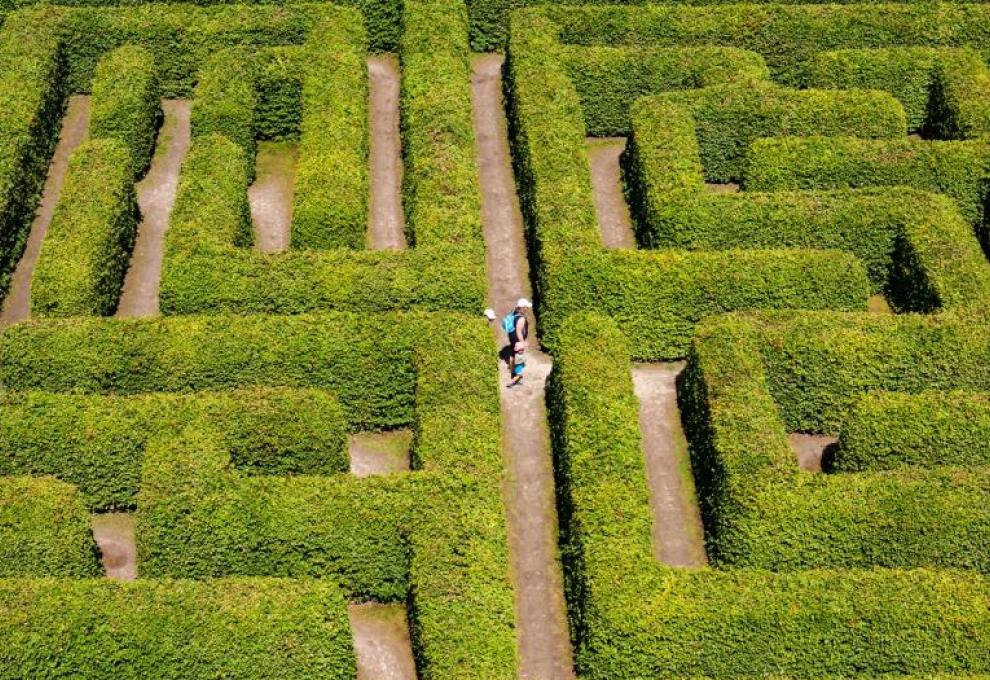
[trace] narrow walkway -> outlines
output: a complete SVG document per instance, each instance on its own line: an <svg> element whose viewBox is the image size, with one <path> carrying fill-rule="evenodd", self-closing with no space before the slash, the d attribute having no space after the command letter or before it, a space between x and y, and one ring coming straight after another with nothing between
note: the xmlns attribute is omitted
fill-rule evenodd
<svg viewBox="0 0 990 680"><path fill-rule="evenodd" d="M247 191L255 239L255 246L258 251L265 253L283 252L290 244L295 175L298 158L298 144L293 142L263 142L258 145L255 169L255 180Z"/></svg>
<svg viewBox="0 0 990 680"><path fill-rule="evenodd" d="M701 567L707 563L702 522L697 502L691 469L687 441L682 428L676 393L676 378L685 365L681 362L635 365L632 372L635 392L640 403L639 416L647 478L649 482L651 507L654 515L653 530L654 557L665 564L677 567Z"/></svg>
<svg viewBox="0 0 990 680"><path fill-rule="evenodd" d="M799 467L806 472L821 473L838 445L838 438L831 435L810 434L802 433L793 433L788 436L790 446L795 455Z"/></svg>
<svg viewBox="0 0 990 680"><path fill-rule="evenodd" d="M508 373L504 365L500 365L503 452L510 472L505 492L509 537L515 591L521 678L551 680L574 678L560 566L557 556L557 524L551 451L545 406L545 382L551 368L551 358L535 348L530 352L523 386L507 390ZM501 55L476 55L472 83L477 161L480 175L490 304L500 316L510 311L518 298L531 296L522 219L511 168L506 126L501 99ZM535 345L535 327L530 337Z"/></svg>
<svg viewBox="0 0 990 680"><path fill-rule="evenodd" d="M626 146L626 139L621 137L614 138L587 138L586 143L592 178L593 194L601 237L606 248L636 248L636 242L629 208L625 200L621 182L620 157Z"/></svg>
<svg viewBox="0 0 990 680"><path fill-rule="evenodd" d="M351 475L362 477L409 471L413 434L411 430L405 429L381 432L370 432L356 433L349 436L348 445Z"/></svg>
<svg viewBox="0 0 990 680"><path fill-rule="evenodd" d="M91 526L94 538L101 552L101 560L106 576L111 579L127 581L134 580L137 576L137 555L135 535L135 516L130 513L103 513L92 515Z"/></svg>
<svg viewBox="0 0 990 680"><path fill-rule="evenodd" d="M67 170L69 157L76 147L86 139L90 113L90 96L72 96L69 100L66 113L63 119L59 140L52 158L39 207L32 223L24 252L14 271L9 291L0 314L0 327L5 327L30 317L31 282L42 244L53 217Z"/></svg>
<svg viewBox="0 0 990 680"><path fill-rule="evenodd" d="M417 676L408 627L406 609L403 605L370 603L349 604L348 611L357 659L357 680L416 680Z"/></svg>
<svg viewBox="0 0 990 680"><path fill-rule="evenodd" d="M165 234L176 195L181 165L190 145L190 114L191 102L187 100L164 100L162 104L164 122L158 134L155 152L148 173L136 186L141 219L129 268L126 275L117 312L117 317L140 317L157 315L159 311L159 291Z"/></svg>
<svg viewBox="0 0 990 680"><path fill-rule="evenodd" d="M370 155L370 188L367 242L370 249L403 249L407 246L402 199L402 185L403 169L399 112L400 78L398 60L394 55L377 55L368 58L369 80Z"/></svg>

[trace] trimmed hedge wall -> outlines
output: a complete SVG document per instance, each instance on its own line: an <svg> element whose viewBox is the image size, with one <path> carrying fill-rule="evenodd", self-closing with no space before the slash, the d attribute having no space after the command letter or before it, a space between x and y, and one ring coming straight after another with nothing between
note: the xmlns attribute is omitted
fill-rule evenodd
<svg viewBox="0 0 990 680"><path fill-rule="evenodd" d="M356 664L345 602L338 587L326 581L271 579L232 579L208 581L142 580L124 584L103 579L71 580L0 580L0 646L6 677L15 680L62 678L67 672L89 680L148 677L176 680L211 677L310 679L317 676L336 680L356 677Z"/></svg>
<svg viewBox="0 0 990 680"><path fill-rule="evenodd" d="M30 321L5 330L0 345L0 378L7 389L128 395L146 392L184 392L258 386L308 387L329 390L339 398L352 429L391 429L412 423L414 382L410 341L423 327L415 316L336 313L326 315L281 317L218 315L134 320L79 318L56 321ZM438 322L447 327L455 322Z"/></svg>
<svg viewBox="0 0 990 680"><path fill-rule="evenodd" d="M172 433L152 439L145 454L137 505L137 546L142 575L149 577L204 578L229 575L333 578L350 598L400 602L406 595L408 552L396 525L387 493L375 493L375 482L364 485L347 476L319 478L262 477L244 479L230 469L229 454L221 448L219 438L207 429L186 429L177 434Z"/></svg>
<svg viewBox="0 0 990 680"><path fill-rule="evenodd" d="M0 478L0 578L27 576L49 576L67 578L80 578L98 576L101 572L91 532L89 516L76 487L50 478L39 478L4 476Z"/></svg>
<svg viewBox="0 0 990 680"><path fill-rule="evenodd" d="M990 398L988 394L959 391L928 391L920 394L892 392L876 392L864 394L854 405L842 424L840 432L840 445L831 466L836 472L898 469L905 466L935 467L945 465L960 467L980 467L988 465L987 444L990 440Z"/></svg>
<svg viewBox="0 0 990 680"><path fill-rule="evenodd" d="M50 158L56 143L66 92L64 64L56 36L44 26L53 17L51 10L36 10L9 16L0 31L0 109L0 231L0 296L5 296L9 288L11 274L22 254L36 206L46 176Z"/></svg>
<svg viewBox="0 0 990 680"><path fill-rule="evenodd" d="M91 137L117 139L130 151L134 177L142 176L149 166L157 131L162 119L160 99L153 58L149 52L137 46L123 46L104 56L97 65L92 84L91 116L89 131Z"/></svg>
<svg viewBox="0 0 990 680"><path fill-rule="evenodd" d="M193 98L190 124L192 137L197 138L216 133L239 145L244 151L249 181L253 179L256 148L255 114L258 96L248 51L242 48L231 48L219 52L209 58L200 70Z"/></svg>
<svg viewBox="0 0 990 680"><path fill-rule="evenodd" d="M337 247L362 248L365 242L368 208L368 78L366 60L366 37L359 23L322 22L313 28L302 51L306 68L302 88L302 113L300 141L294 188L291 245L295 248L322 250Z"/></svg>
<svg viewBox="0 0 990 680"><path fill-rule="evenodd" d="M580 97L587 133L593 136L629 135L629 107L639 97L673 90L683 90L722 84L769 79L769 72L762 58L755 53L733 48L709 47L675 48L605 47L567 47L561 49L567 74Z"/></svg>
<svg viewBox="0 0 990 680"><path fill-rule="evenodd" d="M35 316L111 315L116 310L134 242L138 217L131 152L123 143L114 139L94 139L79 145L70 158L66 178L50 226L43 242L32 280L31 310Z"/></svg>
<svg viewBox="0 0 990 680"><path fill-rule="evenodd" d="M905 468L890 472L813 475L800 472L787 440L787 431L835 432L860 393L873 390L913 391L934 384L969 388L990 385L985 363L986 329L973 323L908 316L879 318L874 315L763 314L753 320L732 316L705 320L697 328L681 400L707 530L710 555L717 564L776 569L839 567L945 567L990 571L985 551L972 548L990 543L987 472L981 468Z"/></svg>
<svg viewBox="0 0 990 680"><path fill-rule="evenodd" d="M51 475L78 486L91 510L107 510L133 507L140 483L141 465L148 439L171 433L190 423L212 423L237 469L254 474L329 474L349 471L344 413L335 397L327 392L270 388L216 393L201 392L190 395L147 394L130 397L116 397L58 394L41 392L9 393L0 400L0 475Z"/></svg>
<svg viewBox="0 0 990 680"><path fill-rule="evenodd" d="M863 309L869 285L861 265L850 254L773 251L707 253L622 251L606 252L600 243L591 186L580 100L562 65L561 48L555 39L553 26L534 13L516 13L508 56L509 125L522 207L531 236L531 255L537 266L535 279L544 345L555 350L557 329L567 315L593 307L615 318L632 341L636 358L676 358L684 355L693 323L707 314L749 308Z"/></svg>
<svg viewBox="0 0 990 680"><path fill-rule="evenodd" d="M781 116L779 103L754 86L747 93L697 90L691 96L702 103L702 116L693 115L698 105L683 105L666 96L641 100L633 106L634 134L623 160L632 211L637 217L640 240L652 246L710 250L779 247L840 248L852 252L866 265L874 291L885 291L895 308L927 311L938 307L983 304L990 289L990 270L972 230L949 199L903 188L860 191L718 194L705 190L705 176L716 180L736 179L745 161L745 150L751 138L731 131L720 135L721 126L736 119L731 103L733 94L754 104L742 118L759 122L747 132L763 135L818 128L822 133L873 135L894 132L900 122L887 127L864 121L869 107L851 107L847 115L817 104L810 108L798 107ZM808 104L831 98L826 91L801 91L798 100ZM832 137L814 138L825 154L831 149ZM724 111L713 102L730 100ZM815 176L799 187L815 186ZM835 184L826 178L822 183L827 189ZM773 159L786 166L787 157ZM845 92L855 101L856 91Z"/></svg>
<svg viewBox="0 0 990 680"><path fill-rule="evenodd" d="M240 443L212 430L219 418L191 422L177 441L174 428L163 429L144 455L137 524L143 575L213 576L227 574L334 575L357 597L408 599L418 669L425 678L515 678L517 665L512 592L501 495L502 463L495 349L488 324L457 315L373 314L333 314L320 317L216 316L134 320L98 319L31 321L4 329L0 355L9 348L7 389L42 388L53 392L125 393L219 389L250 385L298 385L330 389L338 396L352 428L411 426L415 427L414 473L375 478L242 476L226 462ZM113 398L59 396L50 398L104 400L99 408L114 409ZM192 403L195 397L157 395L143 398ZM136 404L139 398L117 398L118 403ZM54 364L39 363L41 355L55 360Z"/></svg>
<svg viewBox="0 0 990 680"><path fill-rule="evenodd" d="M485 300L484 240L480 220L480 195L475 160L466 18L456 0L410 4L404 17L402 99L404 156L404 205L412 251L360 251L344 248L308 252L301 248L276 255L260 255L244 248L253 242L246 194L248 179L242 168L247 161L238 146L220 138L197 137L186 159L167 238L161 290L162 311L166 314L229 312L295 313L331 309L371 312L415 308L475 312ZM271 51L261 61L262 71L270 64L277 81L292 82L296 65L303 61L295 47L286 52ZM367 216L355 214L351 227L360 227L360 240L363 244ZM352 72L366 78L364 60L355 56ZM336 162L314 164L314 172L336 171ZM320 181L322 189L337 191L340 183L325 177ZM281 110L290 105L280 93L269 111ZM366 201L366 191L354 192L348 201ZM366 109L366 101L350 95L348 101ZM297 186L297 195L317 196ZM263 89L258 106L265 107Z"/></svg>
<svg viewBox="0 0 990 680"><path fill-rule="evenodd" d="M890 92L902 103L907 113L909 130L926 132L926 137L969 138L990 132L990 114L986 113L985 100L990 91L990 74L980 54L970 49L926 48L893 48L880 49L839 50L817 53L808 64L802 82L811 87L882 89Z"/></svg>
<svg viewBox="0 0 990 680"><path fill-rule="evenodd" d="M851 137L778 137L757 140L750 146L743 181L745 189L759 192L791 190L856 188L874 186L906 186L925 191L945 194L954 199L963 217L976 227L983 243L987 244L986 206L990 197L990 143L982 141L917 141L909 139L868 140Z"/></svg>
<svg viewBox="0 0 990 680"><path fill-rule="evenodd" d="M565 322L548 389L561 522L561 538L572 630L576 636L576 661L581 677L612 680L651 677L726 677L776 675L799 678L943 672L987 673L988 665L985 650L990 639L989 586L981 575L921 570L805 571L778 574L745 569L692 571L662 567L653 559L651 547L652 518L642 456L636 400L629 371L631 348L614 321L599 316L575 315ZM732 379L759 365L759 350L743 346L734 356ZM757 392L737 392L732 380L713 386L721 403L730 398L770 404ZM729 349L741 337L725 335L723 345Z"/></svg>
<svg viewBox="0 0 990 680"><path fill-rule="evenodd" d="M525 15L545 16L553 21L563 43L586 45L712 46L735 47L756 52L764 57L775 79L785 84L799 85L806 63L819 52L843 49L908 47L972 47L986 58L990 57L990 38L985 29L990 22L990 5L969 3L913 3L805 4L751 3L693 7L651 3L636 7L568 6L557 4L515 12L512 19Z"/></svg>

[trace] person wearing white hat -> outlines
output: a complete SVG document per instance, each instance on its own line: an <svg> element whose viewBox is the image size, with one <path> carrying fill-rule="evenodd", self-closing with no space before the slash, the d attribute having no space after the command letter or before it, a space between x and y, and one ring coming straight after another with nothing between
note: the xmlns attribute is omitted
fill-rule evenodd
<svg viewBox="0 0 990 680"><path fill-rule="evenodd" d="M517 353L521 356L525 349L529 332L529 324L524 310L533 307L531 301L526 298L520 298L517 302L515 308L502 319L502 327L508 337L510 353L508 360L508 366L512 379L508 387L514 387L522 382L522 370L517 370L517 363L516 359ZM524 360L518 364L520 369L524 366Z"/></svg>

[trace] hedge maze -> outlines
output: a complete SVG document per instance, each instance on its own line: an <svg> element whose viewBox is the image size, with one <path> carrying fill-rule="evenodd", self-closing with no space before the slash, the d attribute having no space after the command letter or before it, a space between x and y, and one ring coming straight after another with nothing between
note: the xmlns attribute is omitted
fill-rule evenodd
<svg viewBox="0 0 990 680"><path fill-rule="evenodd" d="M20 0L0 9L0 298L29 300L30 317L6 310L0 336L0 678L646 678L970 678L990 676L990 71L990 4L941 2L883 4L551 2L540 0L357 0L231 4ZM484 307L503 314L530 294L537 304L524 386L509 390ZM396 466L360 468L356 441L389 441ZM362 606L391 617L396 637L369 642L359 620ZM126 546L138 578L117 580L104 530ZM499 62L481 52L502 52L501 107L478 95ZM622 204L619 239L608 238L601 193ZM618 160L591 161L594 143L623 147ZM518 242L521 262L492 260ZM515 180L515 190L491 183L498 171Z"/></svg>

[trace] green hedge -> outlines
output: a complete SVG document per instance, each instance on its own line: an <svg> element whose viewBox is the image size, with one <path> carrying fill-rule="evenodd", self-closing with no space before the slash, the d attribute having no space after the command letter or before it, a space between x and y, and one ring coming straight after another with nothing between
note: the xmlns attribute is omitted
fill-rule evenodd
<svg viewBox="0 0 990 680"><path fill-rule="evenodd" d="M420 246L410 251L357 251L341 249L316 252L297 250L264 256L246 248L253 240L248 210L246 165L242 149L220 136L198 137L187 154L166 239L160 297L163 314L232 312L295 313L332 309L372 312L409 308L448 309L475 312L482 303L486 290L480 227L469 244L455 242L433 248ZM477 222L477 212L469 218Z"/></svg>
<svg viewBox="0 0 990 680"><path fill-rule="evenodd" d="M983 468L905 468L890 472L815 475L799 472L786 432L836 432L850 406L866 390L917 390L922 386L973 387L990 379L980 358L986 350L985 328L966 322L950 322L909 316L878 318L874 315L764 314L754 320L736 317L708 319L697 327L681 402L708 533L710 556L719 564L775 569L839 567L946 567L990 571L985 551L972 548L990 543L987 473Z"/></svg>
<svg viewBox="0 0 990 680"><path fill-rule="evenodd" d="M242 48L233 48L221 51L210 57L199 71L199 78L194 91L191 115L191 133L194 139L215 133L224 136L229 140L240 145L244 152L249 180L254 178L254 163L256 148L255 114L258 96L254 75L247 50Z"/></svg>
<svg viewBox="0 0 990 680"><path fill-rule="evenodd" d="M94 139L79 146L70 158L67 174L51 224L43 242L32 280L31 310L34 315L44 316L109 315L116 310L134 242L138 215L131 153L123 143L114 139Z"/></svg>
<svg viewBox="0 0 990 680"><path fill-rule="evenodd" d="M874 291L884 291L897 309L924 310L957 305L982 304L990 288L990 271L972 229L949 199L906 188L854 191L715 194L706 190L704 179L736 179L746 161L745 151L751 137L732 131L720 135L722 125L738 118L733 111L733 95L755 104L744 117L758 122L749 134L781 134L816 128L823 133L876 135L896 128L865 122L869 107L851 107L847 115L817 103L811 108L800 107L781 116L778 101L754 86L746 93L714 89L692 93L704 110L701 116L694 115L697 105L683 105L666 97L642 99L633 108L634 134L624 158L625 175L641 241L654 246L709 250L736 248L802 247L843 249L855 254L866 265ZM824 91L801 91L799 100L809 105L821 99L832 100ZM813 138L822 155L833 149L831 136ZM816 188L817 175L800 184L783 188ZM781 155L770 161L785 167L792 156ZM822 183L826 189L841 185L826 176ZM748 166L759 177L759 155ZM778 188L772 183L756 182L756 188ZM714 102L729 100L724 112ZM839 137L834 147L840 149L845 137Z"/></svg>
<svg viewBox="0 0 990 680"><path fill-rule="evenodd" d="M651 543L652 516L642 458L637 404L629 371L631 348L612 319L578 314L565 322L548 389L568 602L580 677L608 680L653 677L698 677L781 676L799 678L842 676L876 677L884 674L985 673L989 667L985 652L990 636L987 582L981 575L920 570L821 570L774 573L745 569L691 571L663 567L654 560ZM760 364L760 350L742 344L732 358L732 370L723 382L706 383L723 406L730 400L756 399L759 406L773 407L768 395L738 391L735 387L739 375L748 380ZM721 344L731 349L746 336L726 333ZM760 422L742 421L739 426L753 426L754 437L761 431ZM754 459L762 451L754 440Z"/></svg>
<svg viewBox="0 0 990 680"><path fill-rule="evenodd" d="M140 483L141 465L148 439L178 430L187 423L211 423L216 428L237 469L254 474L328 474L349 471L346 443L347 424L338 401L329 393L310 390L257 389L242 391L185 395L151 394L123 397L54 394L43 392L9 393L0 400L0 448L4 453L0 465L0 475L51 475L78 486L91 510L107 510L133 507Z"/></svg>
<svg viewBox="0 0 990 680"><path fill-rule="evenodd" d="M157 130L162 120L159 91L152 54L142 48L134 46L124 46L111 52L101 59L95 70L92 86L91 117L89 131L91 137L117 139L130 151L134 177L142 175L149 166Z"/></svg>
<svg viewBox="0 0 990 680"><path fill-rule="evenodd" d="M88 680L151 677L173 680L212 677L311 679L316 676L339 680L356 677L356 662L344 598L335 584L310 580L260 579L235 579L212 581L180 581L146 580L123 584L97 579L78 580L0 580L0 646L5 676L13 680L61 678L68 674Z"/></svg>
<svg viewBox="0 0 990 680"><path fill-rule="evenodd" d="M260 386L311 387L331 391L339 398L353 429L397 428L411 423L414 380L410 340L423 326L414 316L337 313L328 315L283 317L219 315L135 320L83 318L22 323L5 331L0 349L0 371L4 386L11 390L38 389L59 392L82 392L126 395L152 391L181 392Z"/></svg>
<svg viewBox="0 0 990 680"><path fill-rule="evenodd" d="M8 17L0 31L0 98L3 104L0 108L0 225L0 296L5 296L9 287L11 274L22 254L39 196L46 177L50 158L56 143L66 93L65 68L57 37L47 24L53 18L50 10L26 12Z"/></svg>
<svg viewBox="0 0 990 680"><path fill-rule="evenodd" d="M237 146L219 138L197 137L186 159L166 243L161 293L164 314L215 312L295 313L330 309L381 311L411 308L475 312L483 303L486 292L483 233L480 222L480 195L475 160L466 18L455 0L410 5L406 14L402 52L403 72L401 102L405 156L403 200L412 249L408 251L356 251L348 247L315 251L298 248L282 254L261 256L244 248L252 243L243 152ZM296 48L270 52L260 60L261 80L293 83L303 60ZM326 191L340 191L344 183L316 176L337 171L336 164L313 156L313 180L322 186L316 193L297 186L297 196L308 196L314 206L329 199ZM257 113L256 122L290 106L291 86L278 85L268 105L262 85L258 107L270 106L267 113ZM366 220L354 201L366 202L366 190L348 195L354 238L363 243ZM360 74L363 89L366 77L364 59L348 52L352 75ZM259 122L258 134L291 135L291 130ZM363 120L366 101L349 93L346 101L361 106ZM344 106L327 114L342 115ZM315 135L325 134L314 125Z"/></svg>
<svg viewBox="0 0 990 680"><path fill-rule="evenodd" d="M566 6L558 4L516 12L513 16L532 15L548 17L556 24L562 43L587 45L713 46L735 47L752 51L763 56L775 78L784 84L799 85L806 63L818 52L844 49L910 47L973 47L986 59L990 56L990 35L985 31L990 19L990 4L913 2L909 3L813 4L752 3L711 6L678 6L674 4L646 4L640 7ZM510 27L510 41L516 29Z"/></svg>
<svg viewBox="0 0 990 680"><path fill-rule="evenodd" d="M672 115L675 107L686 112L675 117L678 122L686 115L694 122L690 134L695 136L705 178L711 182L723 183L742 180L745 165L746 153L751 143L761 137L820 135L828 137L851 136L866 138L895 138L904 136L907 128L904 110L892 96L883 92L856 90L798 90L779 87L769 83L755 82L743 85L732 84L657 96L635 102L632 117L656 120L647 113L653 107ZM679 123L671 133L663 129L651 130L654 134L688 134Z"/></svg>
<svg viewBox="0 0 990 680"><path fill-rule="evenodd" d="M733 48L710 47L684 48L566 47L562 50L565 69L580 97L587 133L593 136L629 135L629 107L639 97L672 90L682 90L709 86L717 84L769 79L769 72L762 58L757 54Z"/></svg>
<svg viewBox="0 0 990 680"><path fill-rule="evenodd" d="M963 217L977 228L983 242L987 243L985 208L990 197L990 143L982 141L918 141L907 139L867 140L850 137L777 137L757 140L750 147L743 181L746 190L759 191L854 188L874 186L907 186L926 191L945 194L954 199Z"/></svg>
<svg viewBox="0 0 990 680"><path fill-rule="evenodd" d="M299 138L302 113L302 84L305 65L303 61L303 49L299 46L281 46L255 51L256 79L258 98L254 116L256 135L259 139L280 141Z"/></svg>
<svg viewBox="0 0 990 680"><path fill-rule="evenodd" d="M148 443L137 500L137 547L142 576L154 577L204 578L229 575L333 578L350 598L400 602L406 596L407 550L396 525L387 493L376 493L376 480L363 484L348 476L316 478L267 477L243 478L230 468L230 458L216 435L205 429L189 429L154 438Z"/></svg>
<svg viewBox="0 0 990 680"><path fill-rule="evenodd" d="M68 578L96 577L101 571L90 529L89 515L76 488L68 484L53 479L10 476L0 477L0 578L27 576L48 576Z"/></svg>
<svg viewBox="0 0 990 680"><path fill-rule="evenodd" d="M604 251L598 231L586 150L580 99L562 65L561 50L550 24L533 13L516 14L508 56L508 97L510 132L523 212L531 235L531 254L536 266L535 279L544 345L556 349L556 331L568 314L593 308L614 317L632 340L636 358L675 358L685 355L693 323L709 313L752 308L862 309L869 286L863 267L849 254L786 251L737 251L715 253Z"/></svg>
<svg viewBox="0 0 990 680"><path fill-rule="evenodd" d="M163 96L168 98L189 97L193 90L199 69L212 56L223 49L232 47L263 48L285 45L302 45L316 25L327 21L343 26L361 26L360 14L352 8L324 3L291 3L283 6L263 5L230 5L206 7L194 7L187 4L148 4L117 7L84 7L61 10L61 20L57 22L70 68L70 87L73 92L89 92L95 66L103 54L124 45L136 45L152 52Z"/></svg>
<svg viewBox="0 0 990 680"><path fill-rule="evenodd" d="M330 20L319 24L310 33L302 51L306 68L302 88L302 115L299 151L294 188L291 245L295 248L322 250L337 247L361 248L364 244L367 226L368 176L368 90L366 57L367 47L365 34L359 23L344 24Z"/></svg>
<svg viewBox="0 0 990 680"><path fill-rule="evenodd" d="M865 393L854 405L842 424L840 432L840 446L832 462L834 471L886 470L908 466L933 467L945 465L960 467L979 467L988 465L986 444L990 439L990 401L987 394L961 391L929 391L919 394L888 392Z"/></svg>
<svg viewBox="0 0 990 680"><path fill-rule="evenodd" d="M875 49L830 50L816 54L807 65L807 72L801 80L810 87L881 89L890 92L902 103L907 113L909 130L922 131L929 137L969 138L990 131L984 103L990 83L987 67L979 53L968 49L928 48L903 48Z"/></svg>

